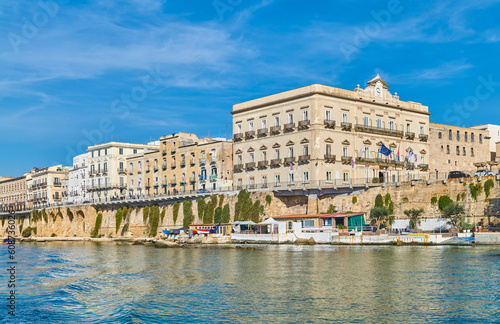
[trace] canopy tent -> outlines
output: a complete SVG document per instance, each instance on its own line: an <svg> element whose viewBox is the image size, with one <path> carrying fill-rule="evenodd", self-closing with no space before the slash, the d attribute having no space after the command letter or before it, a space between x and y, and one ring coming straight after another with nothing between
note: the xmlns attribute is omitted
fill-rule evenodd
<svg viewBox="0 0 500 324"><path fill-rule="evenodd" d="M256 224L252 221L237 221L232 223L231 224L233 229L235 233L239 233L246 232L250 231L252 226L253 226Z"/></svg>
<svg viewBox="0 0 500 324"><path fill-rule="evenodd" d="M238 221L231 223L231 225L254 225L256 224L252 221Z"/></svg>
<svg viewBox="0 0 500 324"><path fill-rule="evenodd" d="M266 220L262 222L255 225L255 227L257 230L259 234L278 234L278 224L280 224L280 222L276 221L271 217Z"/></svg>

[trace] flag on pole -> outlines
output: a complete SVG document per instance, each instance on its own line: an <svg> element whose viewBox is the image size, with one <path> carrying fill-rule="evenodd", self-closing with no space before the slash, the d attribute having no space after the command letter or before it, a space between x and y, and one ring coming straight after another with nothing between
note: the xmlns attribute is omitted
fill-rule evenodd
<svg viewBox="0 0 500 324"><path fill-rule="evenodd" d="M361 159L363 156L364 150L365 152L365 147L363 146L360 151L359 158Z"/></svg>
<svg viewBox="0 0 500 324"><path fill-rule="evenodd" d="M397 155L398 157L398 162L400 162L400 148L399 150L400 146L399 144Z"/></svg>
<svg viewBox="0 0 500 324"><path fill-rule="evenodd" d="M388 148L383 144L382 145L380 151L380 153L386 156L389 156L392 152L393 151Z"/></svg>

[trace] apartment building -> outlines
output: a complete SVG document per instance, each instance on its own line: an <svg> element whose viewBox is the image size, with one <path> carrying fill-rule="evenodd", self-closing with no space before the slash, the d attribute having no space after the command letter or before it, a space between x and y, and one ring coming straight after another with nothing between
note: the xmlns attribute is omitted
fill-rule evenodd
<svg viewBox="0 0 500 324"><path fill-rule="evenodd" d="M498 157L500 157L497 153L496 144L500 142L500 125L489 124L485 124L481 125L478 125L470 127L473 129L483 130L488 131L489 135L485 138L489 137L490 141L490 159L491 161L495 161Z"/></svg>
<svg viewBox="0 0 500 324"><path fill-rule="evenodd" d="M128 182L127 163L127 157L135 154L142 153L146 150L153 150L158 149L158 145L150 144L138 144L114 142L101 144L92 146L88 148L89 180L87 184L87 189L89 192L90 201L94 203L112 201L126 198L128 194L127 186Z"/></svg>
<svg viewBox="0 0 500 324"><path fill-rule="evenodd" d="M353 91L317 84L300 88L233 105L233 177L237 187L260 188L289 186L304 184L328 185L336 182L348 183L352 181L400 181L428 176L429 135L429 116L428 107L416 102L401 101L398 95L389 93L389 85L378 75L363 88L358 85ZM392 154L386 157L380 153L382 146L392 149Z"/></svg>
<svg viewBox="0 0 500 324"><path fill-rule="evenodd" d="M69 169L68 176L68 191L67 202L74 204L80 204L90 201L89 192L87 191L87 187L89 180L89 174L88 153L84 153L77 156L73 158L73 166Z"/></svg>
<svg viewBox="0 0 500 324"><path fill-rule="evenodd" d="M27 198L26 175L19 177L3 177L0 180L0 211L5 212L12 210L19 211L25 210L27 207Z"/></svg>
<svg viewBox="0 0 500 324"><path fill-rule="evenodd" d="M434 123L430 123L430 164L429 166L431 173L442 174L441 177L446 177L446 174L452 171L463 171L471 175L479 168L486 169L487 165L490 160L490 146L489 131L463 127Z"/></svg>
<svg viewBox="0 0 500 324"><path fill-rule="evenodd" d="M58 165L40 169L41 168L33 168L30 172L26 174L26 178L27 194L29 209L34 208L40 208L62 204L64 198L67 194L67 189L62 185L68 178L69 167Z"/></svg>
<svg viewBox="0 0 500 324"><path fill-rule="evenodd" d="M151 167L150 160L157 164L160 159L160 149L158 145L155 149L146 149L144 152L132 155L127 157L128 187L128 199L149 196L151 191L151 181L150 176L151 170L158 172L158 168ZM146 182L149 181L148 190L146 190ZM161 186L155 187L158 191Z"/></svg>

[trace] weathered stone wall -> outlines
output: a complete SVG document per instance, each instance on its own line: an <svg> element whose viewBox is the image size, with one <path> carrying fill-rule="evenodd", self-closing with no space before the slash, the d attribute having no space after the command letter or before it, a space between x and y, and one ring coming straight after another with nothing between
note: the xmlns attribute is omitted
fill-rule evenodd
<svg viewBox="0 0 500 324"><path fill-rule="evenodd" d="M438 217L440 213L437 206L431 204L431 198L447 195L456 202L458 196L464 195L465 199L460 198L460 202L464 205L468 215L475 216L478 223L481 219L494 224L500 223L500 192L499 183L495 179L495 187L491 189L490 195L487 200L483 188L476 202L472 197L469 184L478 182L478 178L468 180L462 183L458 180L452 180L445 184L441 182L428 184L422 183L413 185L403 183L400 187L392 186L384 188L378 187L333 197L320 197L316 199L310 199L306 196L277 197L271 192L252 193L251 197L253 202L259 200L264 207L264 213L260 218L265 218L280 215L305 214L314 214L318 212L326 212L331 204L339 211L368 212L373 207L376 196L390 194L391 198L394 203L394 215L399 218L405 218L404 210L415 208L424 208L424 213L421 217ZM117 209L96 209L90 206L73 206L69 208L70 215L67 208L56 208L46 209L47 221L42 218L35 222L30 218L17 220L17 230L19 234L27 227L36 227L36 236L45 237L55 235L59 237L90 237L95 226L97 214L102 212L103 218L99 234L108 237L148 237L148 228L143 219L143 212L144 206L131 205L128 219L123 220L117 233L115 216ZM173 204L160 204L160 212L164 207L166 212L163 221L159 222L158 230L177 228L182 226L184 215L181 201L177 222L173 222ZM233 193L224 196L224 205L229 203L231 219L234 218L237 195ZM198 217L197 200L193 200L192 208L195 218L194 223L203 223ZM1 223L2 234L7 227L7 219ZM270 204L265 203L267 194L273 196ZM128 231L123 231L123 227L128 223ZM485 177L480 184L484 187ZM474 217L470 217L468 221L474 221ZM211 199L206 197L207 202ZM357 201L353 202L355 196Z"/></svg>

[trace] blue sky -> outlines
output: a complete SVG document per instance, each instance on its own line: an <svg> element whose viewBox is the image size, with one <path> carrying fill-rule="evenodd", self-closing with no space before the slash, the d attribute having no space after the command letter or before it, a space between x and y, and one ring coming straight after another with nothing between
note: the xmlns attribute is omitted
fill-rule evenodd
<svg viewBox="0 0 500 324"><path fill-rule="evenodd" d="M500 89L500 29L497 25L500 1L479 0L473 1L311 1L269 0L163 1L159 0L89 1L42 0L42 6L36 1L1 1L0 10L0 175L18 176L35 166L42 167L58 163L69 165L74 154L83 153L86 145L112 140L143 143L177 131L195 132L200 136L220 136L231 135L231 108L235 103L315 83L352 89L379 74L403 100L420 102L429 106L432 122L460 125L499 123Z"/></svg>

